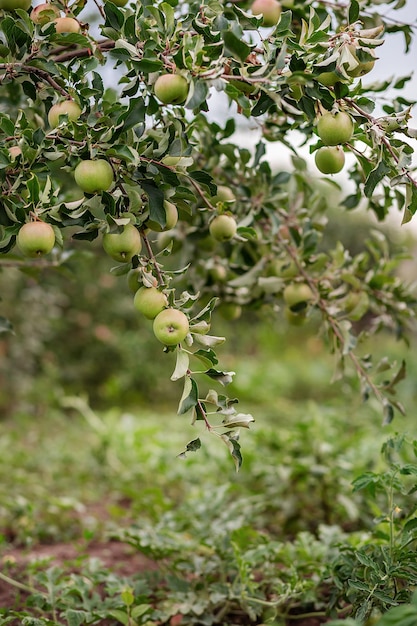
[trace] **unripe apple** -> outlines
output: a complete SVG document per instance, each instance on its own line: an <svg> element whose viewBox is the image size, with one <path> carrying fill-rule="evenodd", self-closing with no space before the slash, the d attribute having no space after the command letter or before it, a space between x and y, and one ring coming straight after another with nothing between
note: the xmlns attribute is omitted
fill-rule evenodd
<svg viewBox="0 0 417 626"><path fill-rule="evenodd" d="M82 30L80 24L76 19L69 17L60 17L52 21L55 25L56 33L78 33Z"/></svg>
<svg viewBox="0 0 417 626"><path fill-rule="evenodd" d="M185 102L188 94L189 88L187 80L181 74L165 74L158 77L154 85L154 92L157 98L164 104L181 104Z"/></svg>
<svg viewBox="0 0 417 626"><path fill-rule="evenodd" d="M51 225L42 221L26 222L20 229L17 236L17 244L23 254L29 257L39 257L51 252L55 244L55 234Z"/></svg>
<svg viewBox="0 0 417 626"><path fill-rule="evenodd" d="M327 146L334 146L348 142L352 136L354 128L354 124L352 119L349 114L343 111L336 112L338 113L326 112L320 117L317 123L317 132L323 143Z"/></svg>
<svg viewBox="0 0 417 626"><path fill-rule="evenodd" d="M226 281L227 277L227 270L224 266L219 263L215 263L212 267L209 268L208 273L210 277L214 283L219 283Z"/></svg>
<svg viewBox="0 0 417 626"><path fill-rule="evenodd" d="M285 260L277 258L271 260L268 264L266 268L266 275L272 277L270 276L280 277L278 278L288 279L296 277L299 273L298 267L295 262L291 259Z"/></svg>
<svg viewBox="0 0 417 626"><path fill-rule="evenodd" d="M103 159L98 159L94 160L85 160L80 162L76 167L74 171L74 177L77 184L84 192L92 194L108 190L111 186L113 184L114 178L113 170L109 162Z"/></svg>
<svg viewBox="0 0 417 626"><path fill-rule="evenodd" d="M183 341L189 332L189 322L187 316L182 312L176 309L170 308L163 310L155 317L153 325L153 330L156 337L162 344L169 346L173 346Z"/></svg>
<svg viewBox="0 0 417 626"><path fill-rule="evenodd" d="M305 309L299 312L295 312L290 309L291 308L285 307L284 313L287 321L290 325L295 326L300 326L304 324L306 320L306 313Z"/></svg>
<svg viewBox="0 0 417 626"><path fill-rule="evenodd" d="M373 68L375 64L375 60L371 59L368 61L360 61L357 55L357 48L352 44L348 45L349 50L354 58L358 61L358 65L351 69L346 67L346 73L353 78L360 77L370 72ZM366 50L373 56L375 55L372 50Z"/></svg>
<svg viewBox="0 0 417 626"><path fill-rule="evenodd" d="M137 254L141 251L142 243L139 231L135 227L133 224L128 224L123 227L123 231L119 233L112 233L108 232L103 235L103 247L105 251L110 257L119 262L128 262Z"/></svg>
<svg viewBox="0 0 417 626"><path fill-rule="evenodd" d="M232 302L224 302L220 304L218 309L220 314L225 320L229 321L233 321L241 317L242 312L242 308L239 304Z"/></svg>
<svg viewBox="0 0 417 626"><path fill-rule="evenodd" d="M58 7L48 2L49 3L43 3L33 8L30 14L30 18L35 24L44 25L52 21L60 16L60 11Z"/></svg>
<svg viewBox="0 0 417 626"><path fill-rule="evenodd" d="M237 225L235 220L233 216L222 214L223 215L218 215L210 222L209 227L209 231L212 237L217 241L223 242L231 240L235 235L237 231Z"/></svg>
<svg viewBox="0 0 417 626"><path fill-rule="evenodd" d="M133 268L128 272L127 277L127 282L129 290L134 294L137 292L141 285L141 272L140 268Z"/></svg>
<svg viewBox="0 0 417 626"><path fill-rule="evenodd" d="M134 298L134 307L148 319L153 319L168 306L168 300L165 294L155 287L149 287L142 286L137 291Z"/></svg>
<svg viewBox="0 0 417 626"><path fill-rule="evenodd" d="M0 0L0 9L3 9L9 11L13 11L17 9L20 9L27 10L30 8L31 4L31 0Z"/></svg>
<svg viewBox="0 0 417 626"><path fill-rule="evenodd" d="M148 219L145 225L152 230L158 232L166 231L170 230L176 226L178 219L178 212L176 206L172 203L165 200L164 202L164 206L166 218L166 223L164 227L161 227L161 225L155 221Z"/></svg>
<svg viewBox="0 0 417 626"><path fill-rule="evenodd" d="M262 25L266 27L270 27L274 26L278 23L281 13L281 4L276 0L254 0L251 6L251 10L254 15L263 15L263 20Z"/></svg>
<svg viewBox="0 0 417 626"><path fill-rule="evenodd" d="M345 156L343 150L340 146L325 146L318 149L315 154L315 163L320 172L324 174L334 174L339 172L343 169L345 162Z"/></svg>
<svg viewBox="0 0 417 626"><path fill-rule="evenodd" d="M326 86L335 86L339 82L347 82L343 77L338 75L335 71L325 71L316 76L317 81L322 84Z"/></svg>
<svg viewBox="0 0 417 626"><path fill-rule="evenodd" d="M294 283L289 285L284 289L283 294L283 298L285 303L287 304L291 311L296 312L305 308L307 302L312 300L315 297L309 285L305 283Z"/></svg>
<svg viewBox="0 0 417 626"><path fill-rule="evenodd" d="M236 202L236 198L233 192L229 187L222 185L217 185L217 194L210 199L211 204L215 205L219 202L227 203L230 204Z"/></svg>
<svg viewBox="0 0 417 626"><path fill-rule="evenodd" d="M48 113L48 119L49 125L53 128L57 127L59 123L59 116L66 115L68 116L68 120L72 121L76 121L80 117L81 113L81 108L75 101L71 100L65 100L60 102L53 105L50 109Z"/></svg>

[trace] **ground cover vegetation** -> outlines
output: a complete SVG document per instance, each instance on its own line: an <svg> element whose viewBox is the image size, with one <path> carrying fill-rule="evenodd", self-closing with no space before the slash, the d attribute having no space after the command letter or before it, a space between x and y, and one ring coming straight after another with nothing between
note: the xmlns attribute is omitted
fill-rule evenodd
<svg viewBox="0 0 417 626"><path fill-rule="evenodd" d="M393 213L398 226L410 223L417 207L417 182L412 165L414 130L409 124L413 103L401 92L410 76L371 80L381 46L389 46L391 34L401 32L408 52L414 28L393 17L403 1L256 0L252 2L96 2L46 3L32 7L27 0L0 0L0 237L2 354L0 407L5 419L2 463L16 485L12 492L5 474L1 514L5 571L0 577L9 592L0 623L47 624L194 624L297 623L390 624L415 620L415 439L392 429L414 397L407 381L406 342L412 338L416 297L404 264L411 250L383 225ZM70 568L18 550L50 542L74 542ZM269 163L267 144L289 153L291 165L282 169ZM88 558L96 541L103 542L112 564ZM253 135L253 150L240 146L236 130ZM374 222L354 222L355 208L367 210ZM212 120L219 98L225 111L221 122ZM149 402L154 409L133 414L139 400ZM216 441L225 444L234 464L228 465ZM242 464L241 439L245 442L245 472L235 476ZM258 410L263 424L247 432ZM130 556L117 552L121 545L132 547ZM125 564L136 558L123 574L114 563Z"/></svg>

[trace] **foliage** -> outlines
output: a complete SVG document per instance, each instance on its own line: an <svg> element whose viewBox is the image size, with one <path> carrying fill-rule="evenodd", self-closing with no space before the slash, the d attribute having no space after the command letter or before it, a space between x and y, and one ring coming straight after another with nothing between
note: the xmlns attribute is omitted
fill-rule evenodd
<svg viewBox="0 0 417 626"><path fill-rule="evenodd" d="M327 251L321 248L328 206L324 191L337 183L319 183L295 147L296 141L308 143L312 152L333 140L321 129L330 112L347 114L354 131L342 149L355 157L347 172L354 189L341 203L347 211L363 204L383 222L393 206L403 211L403 223L411 220L417 205L416 183L411 167L413 129L407 127L413 103L400 94L409 76L366 85L363 77L377 62L378 49L392 33L403 32L407 49L411 40L411 27L387 19L385 25L368 0L343 4L316 0L285 2L277 24L266 30L247 2L149 2L120 6L108 1L94 6L95 15L83 14L84 0L57 6L75 20L73 32L57 32L52 14L44 20L34 19L25 9L2 10L1 30L0 147L0 172L2 191L0 242L2 268L13 266L38 277L42 267L70 268L72 255L108 234L121 235L128 223L141 233L134 250L121 250L122 263L113 268L113 275L124 275L136 269L138 286L157 287L168 297L169 307L178 308L189 317L190 331L183 343L163 348L175 358L170 379L184 382L178 413L188 414L226 444L238 469L241 463L239 430L252 424L252 415L236 410L236 400L210 387L214 382L227 387L235 374L219 364L216 348L225 338L209 334L214 307L239 314L242 306L254 310L285 311L291 323L300 324L317 313L330 350L337 355L340 377L349 361L360 380L364 400L373 395L380 401L386 423L405 408L395 395L397 383L405 377L405 367L359 355L357 348L363 338L387 328L400 337L405 336L414 317L415 295L394 273L402 257L393 253L379 230L368 239L364 253L352 254L339 243ZM14 245L24 222L41 220L53 226L56 246L51 256L40 259L20 258ZM292 153L292 169L275 172L266 158L266 141L272 140ZM231 215L237 228L235 237L210 237L210 225L217 214ZM84 192L74 184L74 171L82 161L100 161L106 172L87 170L95 179L82 182ZM239 147L235 135L237 118L254 126L254 152ZM211 120L213 94L222 94L230 107L223 123ZM311 298L287 304L288 285L307 284ZM157 78L177 73L182 77L180 93L172 93ZM167 200L176 207L180 220L167 236ZM400 93L378 111L374 101L390 87ZM103 79L103 68L115 68L118 88ZM73 101L61 117L52 107L65 100ZM184 453L200 448L200 436L187 443ZM27 249L43 252L49 248L37 243ZM0 330L10 331L10 324L4 316ZM225 186L233 192L226 199L220 192ZM403 3L379 2L397 7Z"/></svg>

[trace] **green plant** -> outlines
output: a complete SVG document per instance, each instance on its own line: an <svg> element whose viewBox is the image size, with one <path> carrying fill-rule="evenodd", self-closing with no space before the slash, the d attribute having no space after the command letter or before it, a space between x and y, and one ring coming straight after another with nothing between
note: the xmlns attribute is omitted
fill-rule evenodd
<svg viewBox="0 0 417 626"><path fill-rule="evenodd" d="M415 555L417 520L416 515L417 505L414 497L417 489L417 453L416 442L407 440L404 435L398 435L387 440L382 447L382 453L388 466L387 471L363 473L354 480L353 485L355 491L365 491L370 500L370 504L376 525L370 537L362 545L344 549L335 566L335 580L338 587L352 604L357 618L361 624L376 609L383 613L396 604L409 602L417 581L417 568L415 562Z"/></svg>

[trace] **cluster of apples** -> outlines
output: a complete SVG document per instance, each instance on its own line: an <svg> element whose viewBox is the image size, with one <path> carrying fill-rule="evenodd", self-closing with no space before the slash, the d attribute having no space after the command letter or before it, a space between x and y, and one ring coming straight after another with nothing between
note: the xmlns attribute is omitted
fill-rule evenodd
<svg viewBox="0 0 417 626"><path fill-rule="evenodd" d="M61 16L61 11L57 6L50 3L43 3L33 8L30 14L31 19L35 24L43 26L50 23L54 24L57 33L79 33L81 29L80 23L75 18L66 16ZM10 4L16 4L16 2L27 2L28 6L24 8L28 9L31 4L31 0L0 0L0 2L7 2Z"/></svg>
<svg viewBox="0 0 417 626"><path fill-rule="evenodd" d="M317 132L324 146L318 149L315 154L315 163L320 172L324 174L332 174L340 172L343 168L345 163L345 156L342 145L350 141L352 137L354 129L354 124L350 115L344 111L338 111L336 112L326 112L318 118L317 127Z"/></svg>

